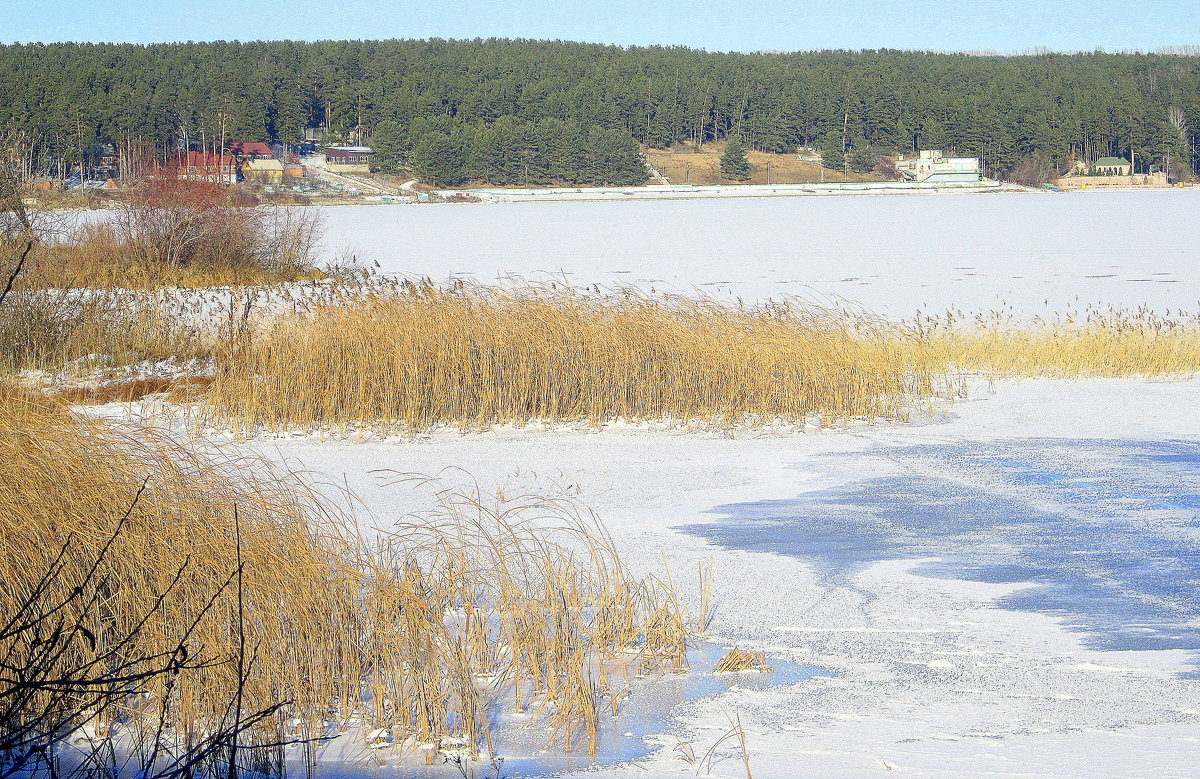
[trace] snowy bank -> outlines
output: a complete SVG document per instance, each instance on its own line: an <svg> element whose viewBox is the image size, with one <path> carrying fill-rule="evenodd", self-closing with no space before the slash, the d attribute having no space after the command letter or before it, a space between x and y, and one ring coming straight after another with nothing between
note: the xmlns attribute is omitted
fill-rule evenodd
<svg viewBox="0 0 1200 779"><path fill-rule="evenodd" d="M922 776L1025 775L1065 777L1124 776L1187 776L1199 755L1200 693L1195 655L1185 650L1096 649L1093 635L1064 617L1005 607L1004 598L1042 586L1033 581L982 581L931 570L910 559L886 559L831 577L805 556L740 550L708 542L690 530L722 518L718 507L794 498L910 467L888 452L949 444L981 446L998 441L1175 441L1200 447L1200 381L1028 380L976 386L970 400L953 405L923 424L855 427L839 431L779 436L758 433L707 435L623 428L594 431L504 429L477 435L438 433L416 439L359 443L303 438L252 441L244 446L297 462L355 490L384 529L392 516L419 506L420 496L384 484L378 470L430 473L478 479L482 485L556 485L598 510L636 573L661 571L665 558L681 588L695 596L697 566L713 558L718 612L710 634L717 640L832 669L837 675L756 690L740 687L678 707L653 743L663 746L641 765L604 769L603 776L694 774L678 745L682 741L700 755L728 728L727 713L737 712L747 730L751 766L756 777L861 776L891 770ZM928 466L917 474L975 480L994 496L1012 486L965 471ZM723 776L743 775L733 742L724 744L716 770ZM1156 521L1195 524L1195 515L1177 511ZM1030 501L1053 494L1029 492Z"/></svg>

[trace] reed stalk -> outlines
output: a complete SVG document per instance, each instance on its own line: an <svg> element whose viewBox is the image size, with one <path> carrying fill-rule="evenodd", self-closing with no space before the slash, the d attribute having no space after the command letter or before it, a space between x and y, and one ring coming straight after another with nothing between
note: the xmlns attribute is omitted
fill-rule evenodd
<svg viewBox="0 0 1200 779"><path fill-rule="evenodd" d="M149 677L92 723L97 732L126 734L153 752L173 748L219 729L237 712L270 712L236 737L234 753L251 757L267 745L324 738L331 729L399 751L426 744L428 760L442 752L490 758L494 705L509 700L545 725L552 744L594 752L603 698L621 687L617 665L668 668L681 664L688 632L673 598L657 580L637 581L626 572L595 516L573 503L530 496L512 498L443 489L430 513L405 518L386 536L363 537L297 476L215 450L200 453L168 435L137 425L115 427L77 417L51 401L0 385L0 567L7 585L0 593L0 614L7 620L35 595L47 602L64 601L91 640L74 642L58 661L75 668L113 652L119 637L137 636L119 648L142 657L172 656L183 646L190 662L173 674ZM0 654L9 665L30 648L25 635L0 637ZM95 599L75 602L70 595L97 564L94 580L104 582ZM0 673L0 702L16 681ZM61 571L48 587L39 584L51 568Z"/></svg>
<svg viewBox="0 0 1200 779"><path fill-rule="evenodd" d="M208 394L205 422L246 431L295 429L372 430L384 433L420 431L447 424L470 430L539 421L603 424L617 420L695 422L724 426L904 417L911 397L931 393L936 373L911 334L879 320L790 302L733 307L705 299L645 295L628 289L596 295L558 287L457 285L446 290L427 283L404 282L392 286L376 285L365 296L322 302L265 324L218 359L216 376Z"/></svg>

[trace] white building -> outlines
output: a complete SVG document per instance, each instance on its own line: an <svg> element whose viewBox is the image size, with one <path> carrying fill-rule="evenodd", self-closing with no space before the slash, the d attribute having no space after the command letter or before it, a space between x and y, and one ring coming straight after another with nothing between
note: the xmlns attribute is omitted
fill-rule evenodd
<svg viewBox="0 0 1200 779"><path fill-rule="evenodd" d="M896 167L904 179L910 181L930 183L944 183L977 182L981 180L980 163L979 158L955 157L946 157L941 150L921 150L917 158L907 159L900 158L896 163Z"/></svg>

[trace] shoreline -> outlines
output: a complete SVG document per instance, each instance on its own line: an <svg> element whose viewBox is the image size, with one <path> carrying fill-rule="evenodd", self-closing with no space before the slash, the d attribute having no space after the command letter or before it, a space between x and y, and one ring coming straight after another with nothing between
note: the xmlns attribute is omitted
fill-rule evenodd
<svg viewBox="0 0 1200 779"><path fill-rule="evenodd" d="M650 185L631 187L455 188L435 190L435 194L443 198L473 198L484 203L625 200L670 200L797 197L852 195L910 195L975 194L1005 192L1039 192L1033 188L986 179L977 183L940 183L878 182L823 184L717 185Z"/></svg>

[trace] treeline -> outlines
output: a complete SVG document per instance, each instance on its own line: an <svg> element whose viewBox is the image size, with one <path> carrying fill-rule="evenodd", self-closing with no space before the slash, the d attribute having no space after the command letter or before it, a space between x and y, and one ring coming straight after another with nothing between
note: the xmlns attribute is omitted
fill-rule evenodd
<svg viewBox="0 0 1200 779"><path fill-rule="evenodd" d="M434 146L476 147L480 133L508 116L519 128L496 146L512 146L509 137L539 135L529 129L573 124L579 144L616 130L636 142L659 147L681 142L702 143L737 134L752 148L779 153L809 144L837 156L845 149L910 150L935 147L982 158L989 171L1006 172L1026 158L1039 157L1063 168L1069 159L1133 155L1139 169L1167 162L1189 171L1196 166L1196 129L1200 127L1200 57L1163 54L1046 54L1012 57L893 51L782 53L714 53L684 48L629 48L575 43L514 40L198 43L150 45L42 44L0 46L0 126L29 129L41 140L40 155L70 155L89 142L136 136L166 148L178 138L297 141L307 128L328 127L332 137L368 138L385 128L394 138L398 164L419 166ZM553 155L541 150L529 164L551 171ZM518 178L510 159L505 180L524 180L525 153ZM455 176L472 175L466 162Z"/></svg>
<svg viewBox="0 0 1200 779"><path fill-rule="evenodd" d="M383 120L375 129L372 142L376 153L373 168L382 172L399 172L408 168L426 181L440 186L457 185L473 179L502 185L593 184L616 186L638 185L646 181L649 173L636 141L621 128L583 127L573 120L546 119L530 123L506 115L490 123L455 122L441 116L431 121L422 116L406 125L396 120Z"/></svg>

